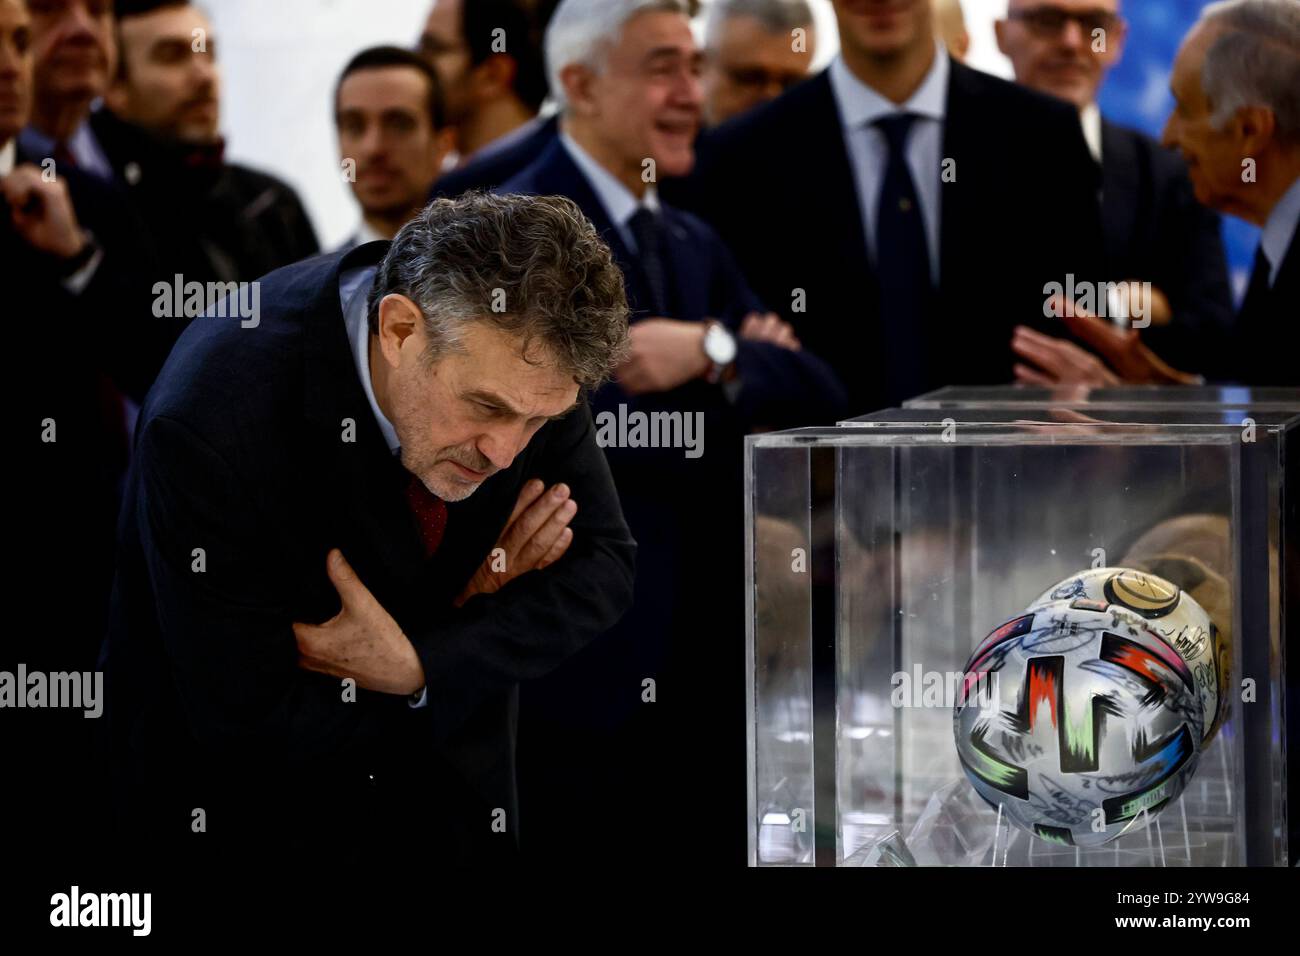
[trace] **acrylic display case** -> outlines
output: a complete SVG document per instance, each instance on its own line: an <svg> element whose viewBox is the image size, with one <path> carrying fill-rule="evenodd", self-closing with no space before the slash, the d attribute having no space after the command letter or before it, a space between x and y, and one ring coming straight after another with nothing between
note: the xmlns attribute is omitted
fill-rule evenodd
<svg viewBox="0 0 1300 956"><path fill-rule="evenodd" d="M749 857L752 865L1281 866L1295 858L1287 818L1287 648L1296 646L1300 581L1296 473L1300 448L1300 391L1128 390L1068 394L1009 389L949 389L834 427L751 435L746 441ZM1222 723L1202 745L1183 788L1100 846L1076 845L1035 835L975 789L958 750L954 706L972 650L1057 582L1099 567L1133 568L1168 580L1201 603L1222 640ZM1097 814L1107 787L1123 790L1132 779L1084 775L1036 779L1032 796L1060 816ZM1134 728L1115 716L1106 732L1133 745Z"/></svg>

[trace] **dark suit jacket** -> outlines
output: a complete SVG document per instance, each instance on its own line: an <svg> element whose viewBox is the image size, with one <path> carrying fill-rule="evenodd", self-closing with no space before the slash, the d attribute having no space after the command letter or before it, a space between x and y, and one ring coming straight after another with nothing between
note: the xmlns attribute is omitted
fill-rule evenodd
<svg viewBox="0 0 1300 956"><path fill-rule="evenodd" d="M90 124L118 178L155 238L165 279L181 272L187 281L251 281L275 269L320 252L318 241L299 196L289 185L271 175L223 160L220 148L206 149L164 140L135 125L122 120L105 108L91 113Z"/></svg>
<svg viewBox="0 0 1300 956"><path fill-rule="evenodd" d="M550 739L521 744L522 783L551 780L560 766L568 787L554 801L547 848L617 862L625 844L600 836L611 829L644 846L647 861L666 862L671 852L671 815L663 812L687 779L720 807L742 805L743 753L734 744L743 737L743 578L742 436L750 429L832 421L843 408L843 392L827 365L807 350L797 353L765 343L741 341L737 362L742 387L733 404L719 386L696 380L667 392L633 396L611 382L593 396L594 412L615 419L623 405L629 413L703 414L703 455L689 460L681 448L605 448L639 555L633 608L617 626L550 678L524 689L523 712L537 716L528 728L551 727ZM763 309L717 234L697 217L662 204L670 281L668 316L693 322L713 316L735 327L747 312ZM530 168L503 185L500 191L566 195L577 203L610 245L624 273L635 322L645 317L646 287L640 261L628 248L586 179L557 139ZM743 827L717 828L705 851L712 862L743 862ZM642 680L655 679L660 695L653 706L642 701ZM602 822L579 833L571 822L573 815Z"/></svg>
<svg viewBox="0 0 1300 956"><path fill-rule="evenodd" d="M8 545L0 569L10 601L22 605L29 619L0 640L0 669L11 673L20 662L31 672L93 671L105 631L113 575L114 531L127 455L123 393L142 395L158 366L151 366L150 284L156 279L148 243L127 202L109 183L74 169L58 167L80 224L92 232L103 254L88 283L77 292L64 285L71 267L34 248L14 229L8 204L0 198L0 261L3 265L3 314L10 360L4 379L5 406L11 410L0 427L5 447L16 450L17 466L9 469L9 493L16 505L6 527ZM91 764L93 721L75 709L5 711L4 770L26 781L0 795L0 818L9 822L13 840L62 856L64 848L87 853L102 822L95 812L102 789ZM40 162L19 150L17 163Z"/></svg>
<svg viewBox="0 0 1300 956"><path fill-rule="evenodd" d="M1151 282L1168 296L1175 319L1169 327L1149 327L1142 335L1156 352L1179 368L1198 368L1210 343L1232 327L1233 305L1218 215L1196 201L1183 159L1144 134L1106 121L1102 127L1102 220L1108 278L1116 281L1134 279Z"/></svg>
<svg viewBox="0 0 1300 956"><path fill-rule="evenodd" d="M448 172L435 181L429 198L453 198L474 189L492 191L519 174L536 160L549 145L556 140L558 131L558 116L553 115L527 136L505 148L480 158L472 159L462 167Z"/></svg>
<svg viewBox="0 0 1300 956"><path fill-rule="evenodd" d="M1100 241L1096 165L1088 154L1076 112L1066 104L952 62L941 156L954 160L955 181L942 183L939 303L922 336L932 345L924 378L905 391L912 393L943 385L1004 382L1012 378L1011 328L1018 322L1044 325L1045 284L1099 273ZM697 167L689 185L689 203L720 232L762 299L795 323L804 346L828 358L848 387L854 415L910 397L884 387L889 357L881 347L876 278L868 255L850 162L829 77L825 71L770 102L719 127L702 137ZM794 313L795 289L804 291L806 312Z"/></svg>
<svg viewBox="0 0 1300 956"><path fill-rule="evenodd" d="M1253 281L1238 313L1229 351L1231 363L1224 376L1243 383L1258 386L1300 386L1300 364L1294 348L1285 346L1284 342L1294 340L1295 325L1300 316L1300 229L1296 230L1271 289Z"/></svg>
<svg viewBox="0 0 1300 956"><path fill-rule="evenodd" d="M446 537L432 560L426 561L403 494L409 475L388 450L357 377L339 301L339 270L377 261L388 246L372 242L346 255L323 256L274 272L262 281L260 326L249 330L228 319L199 318L182 335L142 410L123 515L112 624L105 648L113 755L130 821L164 845L189 850L192 808L206 808L209 836L272 848L348 847L366 856L386 847L418 862L481 859L512 853L521 831L515 796L514 744L517 683L543 674L617 620L630 601L634 550L586 405L541 429L509 469L490 478L467 500L449 504ZM323 565L330 547L339 547L378 601L394 616L422 658L430 705L414 711L403 698L361 691L355 703L344 702L340 681L297 668L293 621L324 622L340 607ZM579 505L572 546L561 561L454 609L450 604L494 546L524 481L568 482ZM490 829L496 808L505 810L505 834ZM206 554L206 571L193 571L195 548ZM342 440L349 422L355 423L355 442Z"/></svg>

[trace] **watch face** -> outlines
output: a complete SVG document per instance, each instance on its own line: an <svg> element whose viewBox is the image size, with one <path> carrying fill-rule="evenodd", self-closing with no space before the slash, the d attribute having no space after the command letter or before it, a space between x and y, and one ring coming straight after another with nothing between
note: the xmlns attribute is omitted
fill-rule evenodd
<svg viewBox="0 0 1300 956"><path fill-rule="evenodd" d="M737 348L735 340L731 333L719 324L715 323L710 325L705 335L703 344L706 355L712 362L718 365L728 365L735 359Z"/></svg>

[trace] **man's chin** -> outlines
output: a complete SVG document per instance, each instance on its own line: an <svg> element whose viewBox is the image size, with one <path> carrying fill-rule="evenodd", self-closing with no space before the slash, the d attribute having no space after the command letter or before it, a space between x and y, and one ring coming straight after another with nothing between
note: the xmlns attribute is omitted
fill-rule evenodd
<svg viewBox="0 0 1300 956"><path fill-rule="evenodd" d="M464 500L471 496L480 486L482 482L472 482L437 478L432 481L425 480L424 484L433 494L447 502L456 502Z"/></svg>
<svg viewBox="0 0 1300 956"><path fill-rule="evenodd" d="M480 486L485 479L474 480L458 475L451 475L446 473L456 470L452 467L440 467L436 466L433 473L422 478L427 488L441 499L448 502L461 501L471 496Z"/></svg>

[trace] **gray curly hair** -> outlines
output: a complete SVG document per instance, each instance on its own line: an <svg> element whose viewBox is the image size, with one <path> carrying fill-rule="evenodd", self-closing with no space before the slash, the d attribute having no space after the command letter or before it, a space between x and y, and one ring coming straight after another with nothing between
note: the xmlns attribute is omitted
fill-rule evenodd
<svg viewBox="0 0 1300 956"><path fill-rule="evenodd" d="M430 363L448 352L463 350L461 331L469 322L487 322L522 339L521 352L527 359L537 342L544 346L547 356L561 365L585 391L599 387L626 356L628 347L628 310L622 273L596 229L571 200L557 196L501 195L473 192L454 199L435 199L399 231L378 268L367 302L370 330L377 332L380 302L389 294L402 294L416 303L422 312L429 345L426 358Z"/></svg>

